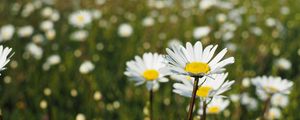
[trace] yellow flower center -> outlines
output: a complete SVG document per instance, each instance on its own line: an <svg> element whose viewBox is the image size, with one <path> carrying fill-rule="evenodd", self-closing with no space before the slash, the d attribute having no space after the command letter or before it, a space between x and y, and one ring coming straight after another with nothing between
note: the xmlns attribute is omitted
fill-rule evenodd
<svg viewBox="0 0 300 120"><path fill-rule="evenodd" d="M210 94L209 93L212 89L212 87L206 86L202 86L199 88L198 89L196 92L196 95L200 97L206 97Z"/></svg>
<svg viewBox="0 0 300 120"><path fill-rule="evenodd" d="M77 18L79 22L83 22L84 20L84 16L78 16Z"/></svg>
<svg viewBox="0 0 300 120"><path fill-rule="evenodd" d="M271 91L270 92L274 93L278 91L278 89L272 86L266 86L263 88L267 91Z"/></svg>
<svg viewBox="0 0 300 120"><path fill-rule="evenodd" d="M220 110L221 109L217 106L212 106L214 107L209 107L208 109L208 113L218 113Z"/></svg>
<svg viewBox="0 0 300 120"><path fill-rule="evenodd" d="M157 70L152 69L144 71L143 76L146 80L150 80L151 81L157 79L159 76L159 72Z"/></svg>
<svg viewBox="0 0 300 120"><path fill-rule="evenodd" d="M190 62L192 63L188 63L185 68L185 72L186 71L193 74L208 73L210 70L210 68L208 64L207 63L199 62Z"/></svg>

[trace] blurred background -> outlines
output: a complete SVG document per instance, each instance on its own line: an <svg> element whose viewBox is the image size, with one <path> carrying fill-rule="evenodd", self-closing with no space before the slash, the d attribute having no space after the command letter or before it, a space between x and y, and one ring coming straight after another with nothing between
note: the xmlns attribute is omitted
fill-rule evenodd
<svg viewBox="0 0 300 120"><path fill-rule="evenodd" d="M157 52L165 55L165 48L173 44L184 44L188 41L194 43L199 40L205 45L212 44L219 44L218 52L225 47L229 49L228 56L235 56L236 63L227 67L230 80L236 80L232 90L226 93L231 101L230 106L224 111L216 116L209 115L209 119L239 119L248 120L255 119L261 114L263 103L255 93L255 89L250 83L249 78L262 75L274 75L289 79L294 82L294 88L289 97L288 104L279 110L281 115L278 119L291 120L300 119L299 108L300 93L295 89L300 86L299 72L300 68L300 15L299 0L173 0L0 0L0 39L1 45L12 47L15 53L5 71L2 71L0 83L0 106L4 119L51 120L65 119L88 120L140 120L148 117L148 92L145 86L135 86L124 74L126 61L133 59L135 55L141 55L145 52ZM155 93L154 98L154 119L165 120L185 119L189 99L172 93L172 85L175 81L170 78L169 83L162 83Z"/></svg>

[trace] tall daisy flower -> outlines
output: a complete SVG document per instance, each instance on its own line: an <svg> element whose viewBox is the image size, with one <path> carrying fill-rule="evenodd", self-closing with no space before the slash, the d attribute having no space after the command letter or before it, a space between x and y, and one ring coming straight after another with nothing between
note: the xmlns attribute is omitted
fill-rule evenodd
<svg viewBox="0 0 300 120"><path fill-rule="evenodd" d="M163 77L165 75L159 71L161 68L165 66L163 56L156 53L146 53L141 57L137 56L136 55L135 60L132 60L126 63L127 67L125 73L123 73L131 79L129 80L132 80L136 82L136 85L140 85L144 83L146 83L146 86L149 91L150 111L150 119L154 118L153 117L152 111L153 91L155 87L159 85L158 82L167 82L168 80L167 78Z"/></svg>
<svg viewBox="0 0 300 120"><path fill-rule="evenodd" d="M230 103L228 99L224 99L220 97L215 97L217 98L213 98L207 105L208 106L203 106L203 104L200 104L200 109L198 111L199 114L203 114L204 107L208 114L218 114L223 111L228 107L229 103Z"/></svg>
<svg viewBox="0 0 300 120"><path fill-rule="evenodd" d="M2 71L6 69L5 66L10 60L10 57L13 55L9 53L12 51L12 48L6 47L4 48L1 44L0 49L0 71Z"/></svg>
<svg viewBox="0 0 300 120"><path fill-rule="evenodd" d="M168 65L162 70L167 74L175 74L188 75L193 77L197 76L200 77L210 75L210 74L221 73L225 70L224 68L226 65L234 63L234 58L232 57L227 58L223 60L222 60L224 56L227 52L227 48L224 49L215 56L214 55L215 52L218 46L219 45L208 45L207 47L203 48L201 41L197 41L194 46L191 43L187 42L185 47L181 45L172 46L172 48L167 48L166 51L169 54L165 56L168 63Z"/></svg>
<svg viewBox="0 0 300 120"><path fill-rule="evenodd" d="M219 45L208 45L207 47L203 48L201 41L197 41L194 46L191 43L187 42L185 47L181 45L175 45L170 48L167 48L166 51L168 54L167 56L166 54L167 66L161 70L163 73L167 74L171 74L187 75L195 78L193 85L194 86L189 88L193 88L192 93L188 115L188 119L191 120L192 118L192 113L194 105L196 94L199 94L198 89L199 85L198 87L199 78L201 78L205 76L211 77L211 75L221 73L225 71L224 67L229 64L235 63L234 62L234 58L232 57L222 60L227 51L226 47L225 49L224 49L215 56L214 55L215 52L218 46ZM206 88L204 88L208 91L210 91L210 89ZM202 88L200 87L200 89L204 89Z"/></svg>
<svg viewBox="0 0 300 120"><path fill-rule="evenodd" d="M288 95L290 92L293 85L293 82L286 79L282 79L281 77L269 76L261 76L263 77L258 77L254 78L251 80L252 84L256 87L256 92L264 102L263 113L261 117L263 119L265 119L269 117L269 113L271 112L271 108L269 111L270 104L271 106L273 96L277 94L279 94ZM274 101L273 102L274 104Z"/></svg>

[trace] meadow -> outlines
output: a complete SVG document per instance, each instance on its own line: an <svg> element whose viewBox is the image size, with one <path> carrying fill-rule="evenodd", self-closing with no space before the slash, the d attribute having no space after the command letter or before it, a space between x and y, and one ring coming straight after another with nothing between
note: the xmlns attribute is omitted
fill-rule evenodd
<svg viewBox="0 0 300 120"><path fill-rule="evenodd" d="M166 49L176 45L185 45L187 41L194 45L199 40L204 46L211 45L218 45L217 54L224 48L228 49L226 57L234 57L235 62L225 67L229 80L236 80L229 90L223 94L231 102L228 106L217 114L208 114L207 120L250 120L257 119L263 111L265 102L256 91L256 87L250 82L257 76L278 76L293 82L290 94L276 100L279 105L269 119L292 120L299 120L300 101L300 94L297 89L300 85L300 27L300 0L294 0L194 0L0 0L0 41L3 46L12 48L13 55L5 70L1 70L0 83L0 108L4 120L128 120L149 120L149 93L145 85L136 86L124 73L127 67L126 62L133 60L135 56L141 56L145 53L149 52L167 55ZM177 94L173 92L173 84L178 82L175 76L166 76L169 81L164 83L160 83L154 91L153 100L153 120L169 120L186 119L190 99ZM199 119L200 114L196 112L199 108L197 101L193 119Z"/></svg>

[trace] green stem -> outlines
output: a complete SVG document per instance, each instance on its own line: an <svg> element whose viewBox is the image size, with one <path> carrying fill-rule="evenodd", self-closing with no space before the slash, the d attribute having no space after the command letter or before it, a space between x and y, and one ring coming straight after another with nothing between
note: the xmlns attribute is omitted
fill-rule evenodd
<svg viewBox="0 0 300 120"><path fill-rule="evenodd" d="M196 92L198 88L199 77L195 77L195 80L193 88L192 97L190 101L190 104L188 114L188 120L192 120L192 116L195 100L196 96Z"/></svg>
<svg viewBox="0 0 300 120"><path fill-rule="evenodd" d="M150 101L150 112L148 113L150 113L149 117L150 115L150 120L153 120L153 91L152 88L149 92L150 96L149 95L150 99L149 97Z"/></svg>
<svg viewBox="0 0 300 120"><path fill-rule="evenodd" d="M202 113L203 111L201 118L201 120L206 120L206 109L207 107L206 100L203 100L203 109Z"/></svg>

